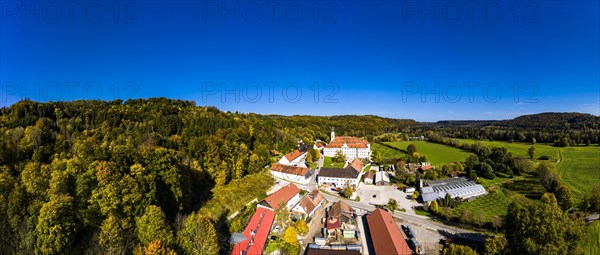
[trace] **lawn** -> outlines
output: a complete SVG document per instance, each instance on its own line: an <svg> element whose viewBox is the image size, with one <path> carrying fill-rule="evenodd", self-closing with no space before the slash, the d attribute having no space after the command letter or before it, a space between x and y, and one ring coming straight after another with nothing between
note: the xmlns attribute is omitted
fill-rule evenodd
<svg viewBox="0 0 600 255"><path fill-rule="evenodd" d="M402 141L398 142L386 142L385 144L398 148L405 151L409 144L413 144L417 147L417 152L427 155L429 161L433 166L437 168L441 168L444 164L452 162L460 162L465 160L471 153L466 151L449 146L425 141Z"/></svg>
<svg viewBox="0 0 600 255"><path fill-rule="evenodd" d="M600 221L597 221L593 223L586 227L586 234L583 240L583 242L584 254L589 255L591 255L600 254Z"/></svg>
<svg viewBox="0 0 600 255"><path fill-rule="evenodd" d="M323 166L323 167L328 168L343 168L345 164L345 162L333 162L332 158L330 157L324 157Z"/></svg>
<svg viewBox="0 0 600 255"><path fill-rule="evenodd" d="M600 183L600 146L588 146L586 147L569 147L561 148L561 161L557 165L557 169L564 183L571 188L576 201L581 201L584 194L589 194L593 186L594 185Z"/></svg>

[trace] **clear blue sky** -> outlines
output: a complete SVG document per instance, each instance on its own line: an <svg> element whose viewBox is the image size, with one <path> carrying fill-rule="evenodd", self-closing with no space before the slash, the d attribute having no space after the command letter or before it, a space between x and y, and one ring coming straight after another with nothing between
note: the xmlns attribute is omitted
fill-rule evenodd
<svg viewBox="0 0 600 255"><path fill-rule="evenodd" d="M376 1L286 2L259 1L253 2L183 1L121 2L108 1L40 2L0 1L0 59L1 105L6 106L24 98L40 101L163 97L193 100L199 105L213 105L223 110L260 113L329 115L346 114L372 114L389 117L431 121L449 119L507 119L523 114L553 111L600 114L600 26L598 1L467 2Z"/></svg>

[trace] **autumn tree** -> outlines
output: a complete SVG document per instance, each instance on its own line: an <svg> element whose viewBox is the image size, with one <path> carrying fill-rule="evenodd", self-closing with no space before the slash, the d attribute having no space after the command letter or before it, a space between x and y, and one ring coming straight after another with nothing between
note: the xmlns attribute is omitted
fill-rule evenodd
<svg viewBox="0 0 600 255"><path fill-rule="evenodd" d="M160 240L156 240L143 247L141 246L135 249L133 254L136 255L176 255L176 252L167 246L165 246Z"/></svg>
<svg viewBox="0 0 600 255"><path fill-rule="evenodd" d="M305 235L307 234L309 229L307 224L305 220L304 220L301 219L296 222L295 227L300 235Z"/></svg>
<svg viewBox="0 0 600 255"><path fill-rule="evenodd" d="M218 243L218 235L212 221L206 217L196 213L192 213L186 218L183 229L179 231L177 236L178 242L184 254L195 255L213 255L218 254L219 250Z"/></svg>
<svg viewBox="0 0 600 255"><path fill-rule="evenodd" d="M283 237L283 242L292 249L294 249L298 247L299 246L297 238L297 230L292 226L289 227L285 229Z"/></svg>

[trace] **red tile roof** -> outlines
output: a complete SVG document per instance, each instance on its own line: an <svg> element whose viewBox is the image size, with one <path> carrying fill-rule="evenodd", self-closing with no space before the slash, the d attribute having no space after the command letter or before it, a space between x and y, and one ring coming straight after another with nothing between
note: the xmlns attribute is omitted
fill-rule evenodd
<svg viewBox="0 0 600 255"><path fill-rule="evenodd" d="M275 210L279 209L279 206L281 202L285 202L286 203L291 200L294 196L298 194L300 190L299 189L295 184L291 183L286 186L278 190L264 199L263 202L266 202L269 206L271 209Z"/></svg>
<svg viewBox="0 0 600 255"><path fill-rule="evenodd" d="M296 175L300 176L304 176L308 173L308 168L304 167L291 166L285 165L278 163L276 163L272 165L271 170L288 174Z"/></svg>
<svg viewBox="0 0 600 255"><path fill-rule="evenodd" d="M353 148L367 148L369 143L368 141L360 139L360 138L345 136L338 136L340 137L335 137L334 140L327 144L326 148L341 148L345 143L348 147Z"/></svg>
<svg viewBox="0 0 600 255"><path fill-rule="evenodd" d="M274 217L274 211L266 208L259 207L253 216L250 220L247 226L243 232L243 234L247 239L235 245L231 254L232 255L261 255L267 238L270 232L270 230Z"/></svg>
<svg viewBox="0 0 600 255"><path fill-rule="evenodd" d="M307 214L310 214L324 199L318 189L314 189L312 192L305 196L300 200L299 204L304 210Z"/></svg>
<svg viewBox="0 0 600 255"><path fill-rule="evenodd" d="M360 172L362 169L364 167L362 162L359 158L355 158L350 164L350 166L354 168L356 170Z"/></svg>
<svg viewBox="0 0 600 255"><path fill-rule="evenodd" d="M377 208L370 215L366 216L367 223L373 247L375 254L388 254L411 255L412 251L406 242L397 224L390 213L382 209Z"/></svg>
<svg viewBox="0 0 600 255"><path fill-rule="evenodd" d="M304 154L305 153L300 151L300 150L297 149L285 155L285 158L289 161L291 162L292 161Z"/></svg>
<svg viewBox="0 0 600 255"><path fill-rule="evenodd" d="M371 171L368 171L365 175L365 179L370 178L372 180L374 180L375 173Z"/></svg>

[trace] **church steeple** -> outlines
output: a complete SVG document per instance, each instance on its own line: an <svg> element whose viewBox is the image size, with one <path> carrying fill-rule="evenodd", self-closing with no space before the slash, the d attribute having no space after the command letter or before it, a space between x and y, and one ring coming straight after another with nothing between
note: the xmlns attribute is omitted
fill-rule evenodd
<svg viewBox="0 0 600 255"><path fill-rule="evenodd" d="M331 136L331 141L330 142L334 140L335 138L335 134L333 126L331 129L331 134L330 138Z"/></svg>

